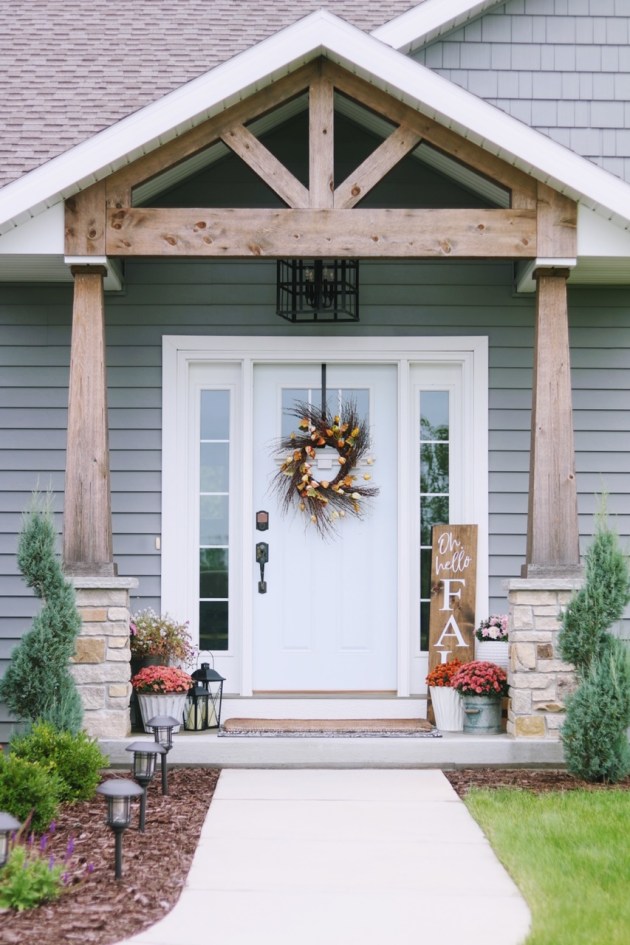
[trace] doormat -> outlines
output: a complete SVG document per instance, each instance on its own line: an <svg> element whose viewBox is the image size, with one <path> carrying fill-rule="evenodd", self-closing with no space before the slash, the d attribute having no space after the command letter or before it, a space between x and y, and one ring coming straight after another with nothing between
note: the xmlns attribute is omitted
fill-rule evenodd
<svg viewBox="0 0 630 945"><path fill-rule="evenodd" d="M424 719L373 719L365 720L343 719L339 720L265 719L231 718L224 722L218 734L225 737L429 737L442 737L437 729Z"/></svg>

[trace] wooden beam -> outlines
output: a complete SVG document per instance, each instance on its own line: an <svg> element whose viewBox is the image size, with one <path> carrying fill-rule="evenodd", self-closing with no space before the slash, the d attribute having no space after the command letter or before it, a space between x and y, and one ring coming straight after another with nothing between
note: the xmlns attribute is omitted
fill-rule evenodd
<svg viewBox="0 0 630 945"><path fill-rule="evenodd" d="M538 256L544 258L573 258L577 256L577 206L576 202L555 191L546 185L538 182L537 187L537 211L538 215L537 236Z"/></svg>
<svg viewBox="0 0 630 945"><path fill-rule="evenodd" d="M536 322L533 378L527 550L526 563L522 570L523 576L572 576L579 572L579 539L573 432L567 297L566 282L569 270L540 269L535 272L537 283Z"/></svg>
<svg viewBox="0 0 630 945"><path fill-rule="evenodd" d="M400 126L370 154L357 169L334 191L334 207L341 209L349 209L355 206L375 185L379 183L394 166L420 143L421 137L405 126Z"/></svg>
<svg viewBox="0 0 630 945"><path fill-rule="evenodd" d="M535 199L535 182L523 172L513 167L505 161L431 119L333 63L325 62L322 69L335 88L387 119L401 125L406 125L423 139L456 160L475 170L479 174L502 185L514 193L522 191Z"/></svg>
<svg viewBox="0 0 630 945"><path fill-rule="evenodd" d="M403 258L531 258L536 256L536 221L534 212L513 210L441 209L398 210L182 209L133 208L108 211L107 254L116 256L271 257L287 256Z"/></svg>
<svg viewBox="0 0 630 945"><path fill-rule="evenodd" d="M105 255L105 182L101 181L81 192L67 199L65 203L65 256L76 256Z"/></svg>
<svg viewBox="0 0 630 945"><path fill-rule="evenodd" d="M309 94L309 187L311 208L333 208L334 188L334 91L331 83L323 77L319 77L311 83Z"/></svg>
<svg viewBox="0 0 630 945"><path fill-rule="evenodd" d="M236 124L221 135L221 140L249 166L268 186L272 188L289 207L298 208L307 208L309 204L309 192L295 177L250 131L241 124Z"/></svg>
<svg viewBox="0 0 630 945"><path fill-rule="evenodd" d="M68 418L64 511L63 557L65 571L71 574L112 575L116 572L113 562L109 463L103 277L106 271L103 267L83 267L73 267L74 294L69 387Z"/></svg>
<svg viewBox="0 0 630 945"><path fill-rule="evenodd" d="M250 121L274 109L307 89L311 80L317 73L317 63L309 63L295 72L232 106L225 111L150 152L112 175L107 182L107 204L109 208L131 206L131 192L133 188L205 149L220 138L222 134L237 123Z"/></svg>

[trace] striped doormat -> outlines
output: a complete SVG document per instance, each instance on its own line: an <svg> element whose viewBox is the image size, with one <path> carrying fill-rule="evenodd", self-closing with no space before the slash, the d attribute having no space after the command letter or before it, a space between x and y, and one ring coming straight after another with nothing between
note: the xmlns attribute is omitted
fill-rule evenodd
<svg viewBox="0 0 630 945"><path fill-rule="evenodd" d="M232 718L224 722L218 736L245 737L441 737L439 732L425 719L339 719L333 720L311 719L262 719Z"/></svg>

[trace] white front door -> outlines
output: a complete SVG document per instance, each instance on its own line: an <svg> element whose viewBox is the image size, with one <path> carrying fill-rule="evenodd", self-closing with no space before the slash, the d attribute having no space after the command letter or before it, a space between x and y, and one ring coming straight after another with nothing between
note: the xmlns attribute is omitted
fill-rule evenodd
<svg viewBox="0 0 630 945"><path fill-rule="evenodd" d="M322 536L306 512L299 512L297 492L288 511L282 511L282 496L271 486L281 464L274 450L281 436L297 430L299 419L289 413L298 403L322 404L322 365L258 364L254 369L254 509L269 511L269 529L255 535L269 546L269 561L265 568L266 593L259 593L257 574L253 589L253 691L352 692L395 692L397 685L397 366L377 363L366 365L330 362L326 363L326 398L330 416L343 415L345 406L352 401L371 434L370 463L353 470L361 482L366 475L379 490L378 497L364 500L362 520L349 515L338 520L334 537ZM319 479L333 479L339 456L332 450L320 450L313 464Z"/></svg>
<svg viewBox="0 0 630 945"><path fill-rule="evenodd" d="M276 693L340 694L375 693L374 705L384 705L381 695L416 696L425 692L431 553L431 524L442 521L479 524L478 603L487 599L487 341L479 338L328 338L229 337L195 338L181 336L164 339L164 382L162 608L189 623L203 654L226 679L225 693L235 696ZM322 363L326 364L327 404L339 413L352 398L371 429L373 463L356 472L379 489L379 495L363 503L364 516L360 521L346 514L333 538L323 538L294 505L285 512L270 485L280 466L273 448L298 422L284 412L298 401L321 403ZM269 560L265 567L266 593L258 593L257 541L269 544ZM269 530L256 530L256 511L269 512Z"/></svg>

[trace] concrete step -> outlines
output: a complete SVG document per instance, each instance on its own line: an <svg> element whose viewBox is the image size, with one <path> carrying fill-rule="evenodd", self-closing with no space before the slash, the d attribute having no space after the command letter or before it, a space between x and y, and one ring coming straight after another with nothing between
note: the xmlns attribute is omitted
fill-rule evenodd
<svg viewBox="0 0 630 945"><path fill-rule="evenodd" d="M181 732L174 736L174 745L168 757L169 765L227 767L365 767L452 768L482 766L509 767L563 767L563 753L560 741L533 738L517 739L507 735L474 735L458 733L444 733L441 738L387 737L221 737L215 732ZM130 766L131 754L124 749L133 741L151 738L147 735L135 734L124 739L101 739L100 744L114 768Z"/></svg>

